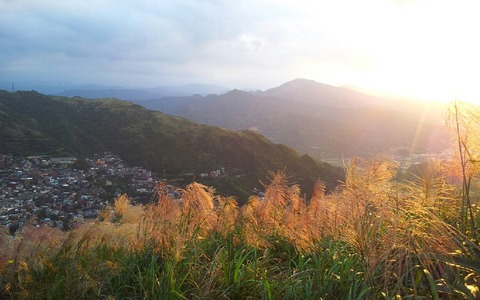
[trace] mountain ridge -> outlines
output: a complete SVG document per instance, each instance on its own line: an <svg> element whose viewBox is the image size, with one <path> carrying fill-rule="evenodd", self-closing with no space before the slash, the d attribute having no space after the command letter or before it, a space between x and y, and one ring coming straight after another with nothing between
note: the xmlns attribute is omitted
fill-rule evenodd
<svg viewBox="0 0 480 300"><path fill-rule="evenodd" d="M254 128L274 142L288 145L304 153L308 153L316 158L354 156L373 156L403 149L402 153L418 153L439 152L449 147L450 137L447 129L443 127L441 109L430 104L375 97L347 89L327 85L310 80L297 79L266 91L250 92L235 90L219 95L180 97L167 97L135 102L148 108L172 115L180 116L195 122L219 126L234 130Z"/></svg>
<svg viewBox="0 0 480 300"><path fill-rule="evenodd" d="M91 99L100 98L112 97L124 100L143 100L147 99L171 96L189 96L197 94L201 95L205 95L219 93L223 93L229 90L228 88L223 86L210 84L183 84L185 85L171 86L159 86L151 88L136 88L114 87L91 86L79 87L65 90L53 94L57 96L73 97L78 96Z"/></svg>
<svg viewBox="0 0 480 300"><path fill-rule="evenodd" d="M102 151L110 151L120 155L126 162L146 167L156 172L172 177L185 173L197 174L224 166L232 176L228 181L213 182L223 192L241 196L246 199L248 191L258 184L258 180L266 177L268 172L286 168L294 181L300 183L308 193L317 178L325 181L329 189L333 189L343 177L341 171L325 163L307 160L294 150L284 145L276 145L262 136L248 130L233 132L222 128L197 124L179 117L168 116L158 112L150 111L137 104L116 99L89 100L80 98L51 97L34 92L12 92L0 91L0 152L15 153L26 155L39 153L57 155L63 154L86 155Z"/></svg>

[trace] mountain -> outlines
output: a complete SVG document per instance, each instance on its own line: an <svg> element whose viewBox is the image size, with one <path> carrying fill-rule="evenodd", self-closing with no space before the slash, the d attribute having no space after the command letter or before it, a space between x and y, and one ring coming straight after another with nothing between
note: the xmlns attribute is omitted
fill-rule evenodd
<svg viewBox="0 0 480 300"><path fill-rule="evenodd" d="M263 94L263 96L270 96L298 101L309 104L316 105L321 101L321 104L325 106L344 107L360 107L384 104L382 99L381 99L357 92L347 88L337 87L316 82L312 80L302 79L296 79L280 86L267 90Z"/></svg>
<svg viewBox="0 0 480 300"><path fill-rule="evenodd" d="M196 122L223 127L234 130L253 128L274 142L284 144L317 158L331 157L335 158L348 157L354 155L368 157L383 153L417 153L438 152L450 146L450 136L443 124L441 109L430 104L402 100L374 97L344 88L322 84L311 80L298 79L262 92L247 92L236 90L220 95L180 97L165 97L161 99L135 102L148 108L169 114L183 117Z"/></svg>
<svg viewBox="0 0 480 300"><path fill-rule="evenodd" d="M98 98L105 98L110 97L125 100L143 100L171 96L188 96L198 94L203 95L223 93L229 90L224 86L205 84L187 84L185 85L165 87L145 88L134 88L136 89L117 87L86 86L70 89L55 93L53 94L60 96L73 97L78 96L91 99Z"/></svg>
<svg viewBox="0 0 480 300"><path fill-rule="evenodd" d="M19 155L88 155L104 151L110 151L119 155L130 164L142 166L171 178L178 177L182 174L196 174L224 167L230 176L211 182L221 193L237 195L244 201L253 187L258 187L259 179L264 179L268 172L286 168L293 181L298 182L309 192L317 178L325 181L329 189L333 189L343 177L342 172L326 163L319 162L306 155L302 156L287 146L275 144L260 135L248 130L235 132L216 127L197 124L178 117L168 116L158 112L151 111L130 102L113 99L90 100L79 98L52 97L34 92L11 92L0 91L0 153L13 153Z"/></svg>

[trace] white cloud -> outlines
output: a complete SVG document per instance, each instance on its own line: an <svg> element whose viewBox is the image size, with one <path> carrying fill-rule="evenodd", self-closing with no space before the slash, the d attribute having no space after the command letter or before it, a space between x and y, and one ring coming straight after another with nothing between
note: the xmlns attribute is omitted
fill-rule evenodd
<svg viewBox="0 0 480 300"><path fill-rule="evenodd" d="M159 85L163 83L211 82L225 84L232 87L255 87L266 88L297 77L305 77L333 84L351 84L398 92L404 90L412 94L432 95L436 85L474 83L469 79L480 66L478 55L480 48L475 32L480 26L476 13L478 6L474 1L392 0L373 0L359 1L349 0L327 1L248 0L244 1L215 0L209 1L183 0L174 1L160 0L116 1L0 0L0 80L9 81L48 76L53 79L69 78L80 83Z"/></svg>

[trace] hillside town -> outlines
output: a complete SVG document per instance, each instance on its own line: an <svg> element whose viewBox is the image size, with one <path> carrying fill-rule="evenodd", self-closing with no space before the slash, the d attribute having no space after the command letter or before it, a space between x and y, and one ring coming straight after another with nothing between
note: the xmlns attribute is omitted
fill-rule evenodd
<svg viewBox="0 0 480 300"><path fill-rule="evenodd" d="M40 157L16 158L10 155L0 155L0 225L7 226L12 234L28 220L33 219L38 225L45 223L51 226L69 229L76 223L88 218L96 218L105 206L112 203L116 197L127 191L133 202L146 202L152 200L154 188L158 180L152 172L140 167L128 167L117 155L106 153L91 158L57 157L46 158Z"/></svg>
<svg viewBox="0 0 480 300"><path fill-rule="evenodd" d="M100 155L96 154L89 158L63 157L45 157L35 156L22 158L0 154L0 226L7 226L12 235L30 219L38 225L45 224L67 230L82 220L96 218L107 205L113 204L114 200L122 194L127 193L132 204L149 203L155 199L155 188L161 179L154 173L141 167L127 165L119 156L112 153L107 152ZM400 171L404 172L411 166L430 159L446 160L451 158L452 154L449 150L441 154L429 155L412 155L408 157L394 157L393 160L399 163ZM224 177L228 175L223 167L213 170L197 174L199 179ZM171 185L167 185L169 197L181 200L181 193ZM263 192L255 189L251 193L263 196Z"/></svg>
<svg viewBox="0 0 480 300"><path fill-rule="evenodd" d="M156 199L155 188L161 179L155 174L141 167L127 165L118 155L108 152L88 158L64 157L45 157L35 156L23 158L0 154L0 226L7 226L12 235L30 219L38 226L44 224L68 230L77 223L87 219L95 219L107 205L113 204L114 200L122 194L127 193L132 204L149 203ZM199 174L201 178L209 177L214 178L226 176L224 168ZM181 193L173 186L167 185L168 193L171 198L181 199Z"/></svg>

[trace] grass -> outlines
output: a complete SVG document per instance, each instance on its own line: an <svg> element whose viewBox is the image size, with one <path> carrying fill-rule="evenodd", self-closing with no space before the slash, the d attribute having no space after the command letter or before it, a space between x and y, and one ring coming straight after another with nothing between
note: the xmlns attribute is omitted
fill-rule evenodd
<svg viewBox="0 0 480 300"><path fill-rule="evenodd" d="M157 187L158 202L145 206L131 206L126 195L118 198L113 206L102 213L100 219L79 226L67 233L44 227L27 226L14 238L5 233L0 241L2 297L14 299L317 299L474 299L478 296L480 252L473 239L455 227L455 216L458 212L458 199L440 171L434 177L401 184L394 180L396 165L384 160L364 161L356 160L348 167L346 182L335 192L326 196L324 184L317 183L309 201L301 197L299 186L289 184L284 172L273 173L269 184L265 185L265 198L251 197L246 205L239 207L234 198L215 195L211 188L194 182L182 191L182 202L169 198L163 185Z"/></svg>

